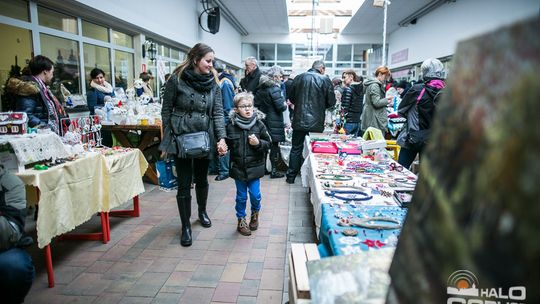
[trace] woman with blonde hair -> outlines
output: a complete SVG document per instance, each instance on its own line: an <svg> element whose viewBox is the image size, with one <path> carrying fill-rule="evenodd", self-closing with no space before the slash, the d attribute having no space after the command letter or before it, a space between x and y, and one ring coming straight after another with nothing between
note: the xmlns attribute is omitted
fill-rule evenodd
<svg viewBox="0 0 540 304"><path fill-rule="evenodd" d="M181 237L181 246L188 246L192 245L192 238L190 218L191 214L191 192L190 188L193 176L195 184L196 199L198 207L198 217L202 226L206 228L211 227L211 221L207 214L207 202L209 185L207 177L210 158L215 154L211 152L205 157L194 158L179 156L176 139L178 135L194 133L204 131L208 132L211 150L215 146L221 156L227 152L225 141L226 133L225 129L221 90L217 82L216 72L213 67L214 51L210 46L199 42L189 52L185 61L175 69L166 85L163 99L162 114L163 139L160 148L163 152L175 154L178 184L177 203L182 224Z"/></svg>

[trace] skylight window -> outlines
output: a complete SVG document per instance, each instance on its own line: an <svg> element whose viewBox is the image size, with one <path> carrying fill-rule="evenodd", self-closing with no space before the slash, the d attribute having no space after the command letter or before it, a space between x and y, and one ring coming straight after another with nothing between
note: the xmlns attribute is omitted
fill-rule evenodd
<svg viewBox="0 0 540 304"><path fill-rule="evenodd" d="M290 33L335 34L340 33L363 3L363 0L287 0L287 5Z"/></svg>

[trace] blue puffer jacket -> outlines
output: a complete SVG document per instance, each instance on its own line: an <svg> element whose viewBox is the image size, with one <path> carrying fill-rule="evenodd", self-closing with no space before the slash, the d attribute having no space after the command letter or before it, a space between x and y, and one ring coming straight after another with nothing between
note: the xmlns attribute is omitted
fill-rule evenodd
<svg viewBox="0 0 540 304"><path fill-rule="evenodd" d="M87 92L87 102L89 110L91 115L94 115L95 108L96 106L101 107L99 106L104 106L104 100L105 96L115 97L114 92L114 91L110 93L105 93L94 88L90 88Z"/></svg>

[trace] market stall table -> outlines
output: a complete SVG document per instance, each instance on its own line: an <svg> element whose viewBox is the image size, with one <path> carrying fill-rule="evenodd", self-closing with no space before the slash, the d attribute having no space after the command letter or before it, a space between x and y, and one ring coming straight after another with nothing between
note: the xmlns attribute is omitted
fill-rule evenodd
<svg viewBox="0 0 540 304"><path fill-rule="evenodd" d="M138 195L144 191L144 187L140 178L147 167L147 163L139 149L134 150L122 151L105 156L100 153L88 153L81 158L52 167L46 170L40 170L30 169L18 174L25 184L36 187L38 192L38 215L36 224L38 247L44 249L50 288L54 286L54 279L50 246L51 239L60 235L65 239L75 239L100 240L106 243L110 240L109 213L120 212L121 215L138 216ZM100 213L102 226L100 233L94 233L70 235L65 234L87 221L96 213ZM114 208L132 198L134 202L134 210L124 211L110 211Z"/></svg>
<svg viewBox="0 0 540 304"><path fill-rule="evenodd" d="M143 153L145 157L150 163L144 175L149 178L152 183L158 185L158 180L157 173L155 168L155 164L153 163L151 154L157 151L157 148L161 140L161 129L160 125L112 125L102 124L102 130L110 130L123 147L128 147L137 148ZM140 134L138 144L136 147L128 138L128 133L133 132Z"/></svg>

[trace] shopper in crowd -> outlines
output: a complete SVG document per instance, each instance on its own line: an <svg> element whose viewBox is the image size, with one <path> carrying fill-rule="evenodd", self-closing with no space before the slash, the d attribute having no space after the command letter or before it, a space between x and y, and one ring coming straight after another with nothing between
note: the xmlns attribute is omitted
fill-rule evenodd
<svg viewBox="0 0 540 304"><path fill-rule="evenodd" d="M194 176L196 198L198 209L198 217L203 227L211 227L211 221L207 214L207 202L209 186L207 178L210 158L179 158L174 135L178 135L203 131L207 131L211 142L209 147L217 147L219 155L224 155L227 151L225 140L226 136L221 91L217 82L217 74L213 68L214 52L211 47L202 43L198 43L189 51L186 59L174 71L166 86L162 111L163 140L160 145L160 150L174 154L177 171L178 188L177 197L177 203L182 224L181 245L189 247L192 243L192 235L190 219L191 213L191 196L190 185ZM215 153L210 153L211 158Z"/></svg>
<svg viewBox="0 0 540 304"><path fill-rule="evenodd" d="M224 69L222 65L216 65L216 70L219 74L218 77L222 95L222 101L224 113L224 122L226 126L229 121L229 114L232 109L234 105L233 100L235 94L234 89L234 78L228 73ZM215 178L216 181L221 181L227 179L229 176L229 170L230 154L228 151L226 154L220 157L211 160L210 167L210 172L218 175Z"/></svg>
<svg viewBox="0 0 540 304"><path fill-rule="evenodd" d="M142 85L143 93L143 94L148 95L146 96L153 97L154 96L152 87L151 86L150 81L154 78L152 74L148 72L144 72L140 73L139 77L143 82L143 87Z"/></svg>
<svg viewBox="0 0 540 304"><path fill-rule="evenodd" d="M408 169L418 154L422 155L422 152L428 139L436 107L438 101L442 90L445 86L444 80L446 76L443 64L437 59L429 58L422 63L421 68L424 82L413 86L404 97L399 106L398 113L401 117L407 118L407 122L405 128L398 137L397 143L401 146L398 162Z"/></svg>
<svg viewBox="0 0 540 304"><path fill-rule="evenodd" d="M325 66L323 61L317 60L313 64L311 69L295 77L289 99L294 104L295 110L292 126L293 130L292 139L292 146L289 159L289 168L286 174L287 178L286 183L294 184L296 176L299 173L302 162L302 154L305 136L310 132L323 132L324 128L325 113L325 109L332 107L336 101L332 82L325 74Z"/></svg>
<svg viewBox="0 0 540 304"><path fill-rule="evenodd" d="M247 57L244 62L245 66L245 76L240 82L240 86L242 90L256 94L256 90L259 84L259 80L262 73L259 69L256 58L254 57Z"/></svg>
<svg viewBox="0 0 540 304"><path fill-rule="evenodd" d="M24 231L26 212L26 194L23 182L13 174L6 170L2 164L0 164L0 292L3 303L23 303L26 295L30 289L35 276L35 269L31 258L25 250L20 248L21 242Z"/></svg>
<svg viewBox="0 0 540 304"><path fill-rule="evenodd" d="M379 66L375 72L375 77L369 77L364 83L364 88L365 92L363 109L361 117L361 130L365 131L370 127L378 128L384 135L387 131L388 120L386 107L393 102L393 97L385 97L385 85L390 77L390 70L385 66Z"/></svg>
<svg viewBox="0 0 540 304"><path fill-rule="evenodd" d="M90 88L87 92L87 102L89 110L91 115L95 115L95 107L103 107L105 104L105 100L115 96L112 85L108 83L105 79L105 72L99 68L95 68L91 70L90 75L91 79L90 84ZM102 143L104 146L111 147L113 144L112 135L110 131L105 130L101 131L102 139Z"/></svg>
<svg viewBox="0 0 540 304"><path fill-rule="evenodd" d="M289 112L289 121L292 121L292 119L294 115L294 105L291 103L289 98L292 93L292 87L294 76L295 75L289 74L284 81L285 91L285 96L284 96ZM289 124L285 127L290 127L290 122Z"/></svg>
<svg viewBox="0 0 540 304"><path fill-rule="evenodd" d="M402 100L410 88L410 84L405 80L401 80L396 86L396 89L399 94Z"/></svg>
<svg viewBox="0 0 540 304"><path fill-rule="evenodd" d="M112 85L108 83L105 79L105 72L99 68L95 68L91 70L90 75L91 79L90 84L90 88L87 92L87 102L89 110L91 115L94 115L94 111L96 106L100 107L104 106L105 102L105 96L114 97L114 93Z"/></svg>
<svg viewBox="0 0 540 304"><path fill-rule="evenodd" d="M23 75L20 79L12 78L8 85L8 89L16 95L16 110L26 112L28 116L28 126L41 128L46 127L50 128L54 133L60 134L60 123L61 119L67 117L65 110L54 94L50 90L47 85L52 82L54 70L54 63L48 58L38 54L29 61L28 66L29 75Z"/></svg>
<svg viewBox="0 0 540 304"><path fill-rule="evenodd" d="M236 203L235 208L238 221L237 230L240 234L248 236L251 232L258 229L261 203L260 178L264 176L265 172L265 157L266 151L270 148L271 140L270 136L264 124L261 120L265 115L254 107L254 98L252 94L247 92L243 92L236 95L234 99L234 109L230 115L230 122L227 126L227 143L230 148L231 158L230 176L235 179L236 191ZM251 216L249 225L246 220L246 208L248 192L251 206Z"/></svg>
<svg viewBox="0 0 540 304"><path fill-rule="evenodd" d="M342 73L343 87L343 92L341 100L341 108L343 116L346 120L344 127L346 134L350 134L357 137L360 132L360 119L363 107L363 86L362 84L363 78L357 75L355 71L351 69L352 70L347 70Z"/></svg>
<svg viewBox="0 0 540 304"><path fill-rule="evenodd" d="M265 117L263 121L271 136L272 140L270 151L270 160L272 168L270 174L270 178L280 178L285 177L283 173L278 172L277 168L280 157L280 153L279 142L285 141L284 123L283 112L288 108L282 95L281 86L281 81L283 70L280 66L274 64L266 73L261 76L255 99L255 107L264 113Z"/></svg>

